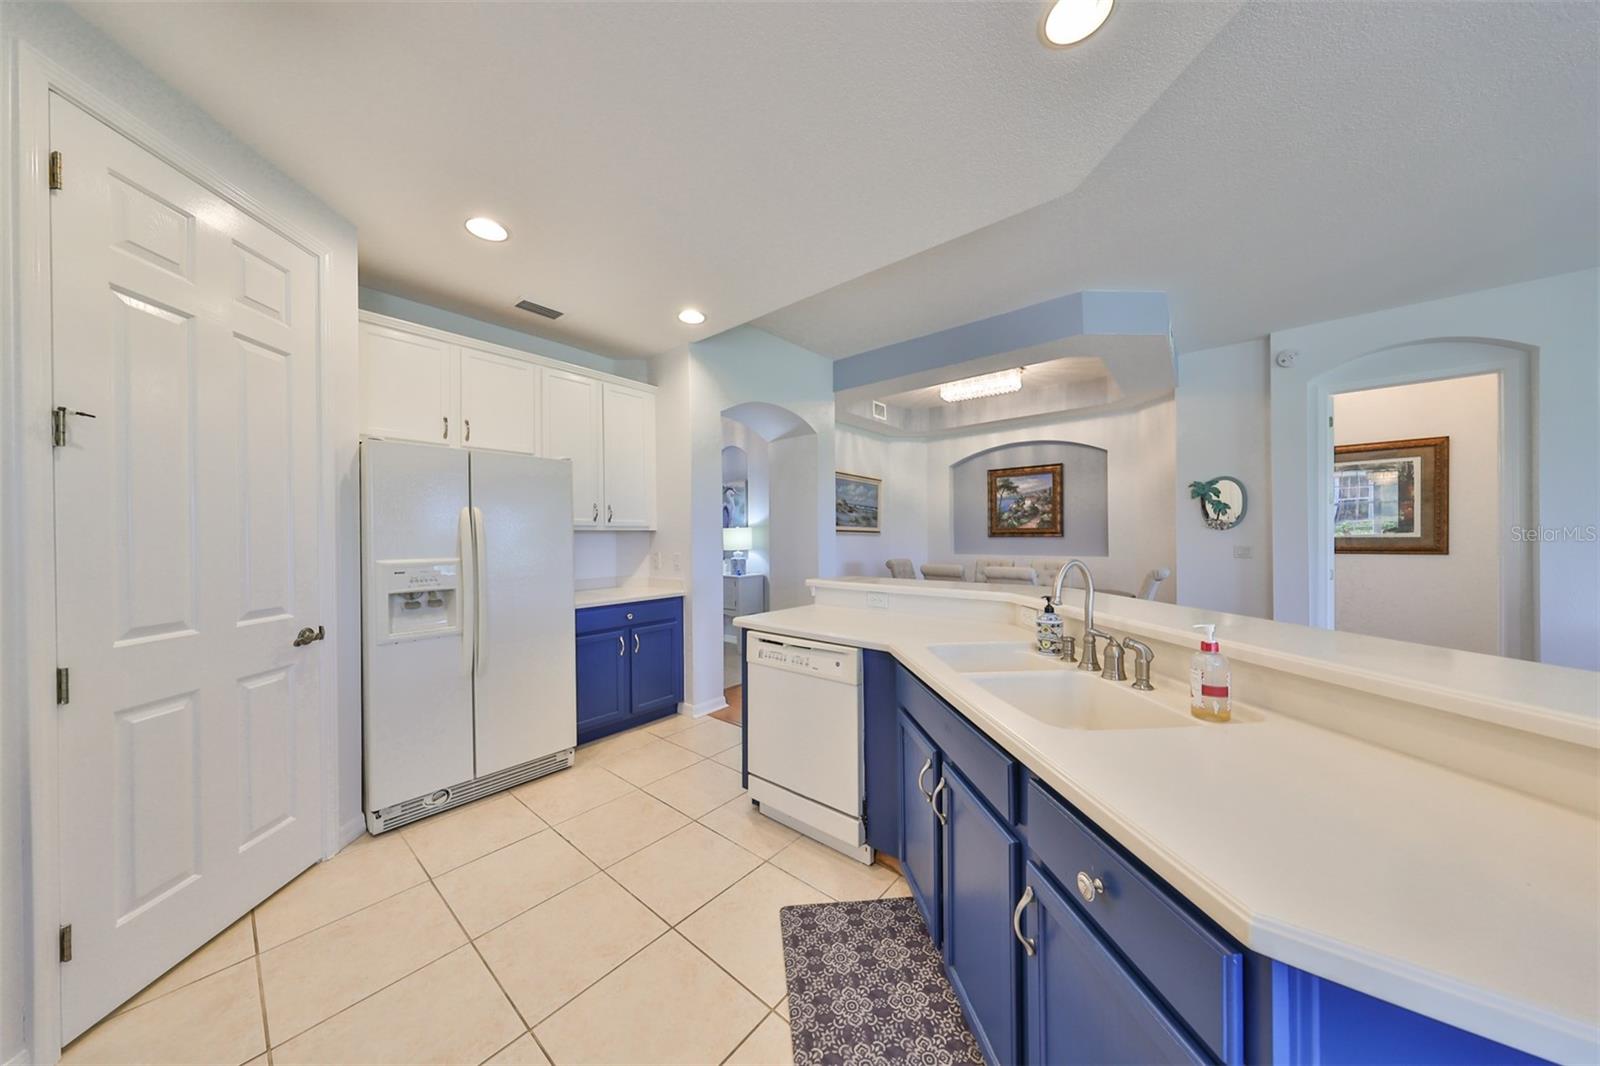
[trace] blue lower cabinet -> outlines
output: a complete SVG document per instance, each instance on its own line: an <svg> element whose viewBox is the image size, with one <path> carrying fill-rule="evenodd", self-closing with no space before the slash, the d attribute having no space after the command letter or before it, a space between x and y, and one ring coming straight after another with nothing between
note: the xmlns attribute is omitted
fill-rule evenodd
<svg viewBox="0 0 1600 1066"><path fill-rule="evenodd" d="M576 675L577 721L580 740L621 727L629 719L629 671L627 653L627 630L614 629L579 635L576 639Z"/></svg>
<svg viewBox="0 0 1600 1066"><path fill-rule="evenodd" d="M672 599L587 608L577 611L576 670L578 742L583 743L675 711L683 695L683 636L681 599Z"/></svg>
<svg viewBox="0 0 1600 1066"><path fill-rule="evenodd" d="M899 740L900 790L899 818L900 834L899 856L903 872L935 945L941 940L940 879L941 843L940 825L928 799L941 770L938 751L910 718L902 713L897 718Z"/></svg>
<svg viewBox="0 0 1600 1066"><path fill-rule="evenodd" d="M1023 957L1027 1062L1052 1065L1099 1064L1205 1063L1211 1060L1085 921L1076 907L1033 863L1026 865L1025 888L1031 891L1030 901L1021 914L1021 927L1033 950Z"/></svg>
<svg viewBox="0 0 1600 1066"><path fill-rule="evenodd" d="M1022 894L1020 879L1020 843L1005 822L998 818L952 763L946 762L935 790L934 807L943 822L943 951L950 978L988 1062L1006 1064L1019 1062L1019 943L1012 929L1013 911Z"/></svg>
<svg viewBox="0 0 1600 1066"><path fill-rule="evenodd" d="M632 715L653 715L675 710L680 698L681 644L681 627L675 622L670 621L635 626L630 633L630 707Z"/></svg>

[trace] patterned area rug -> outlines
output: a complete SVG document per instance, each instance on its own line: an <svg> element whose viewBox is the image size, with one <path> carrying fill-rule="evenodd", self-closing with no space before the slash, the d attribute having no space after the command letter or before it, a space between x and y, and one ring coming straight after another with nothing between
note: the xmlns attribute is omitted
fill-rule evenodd
<svg viewBox="0 0 1600 1066"><path fill-rule="evenodd" d="M884 1063L911 1063L926 1066L984 1063L913 899L901 898L782 907L780 916L795 1066L861 1066Z"/></svg>

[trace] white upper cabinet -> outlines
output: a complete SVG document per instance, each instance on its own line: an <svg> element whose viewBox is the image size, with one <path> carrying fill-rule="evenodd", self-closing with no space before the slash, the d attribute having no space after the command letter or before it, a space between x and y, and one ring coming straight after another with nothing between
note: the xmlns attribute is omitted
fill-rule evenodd
<svg viewBox="0 0 1600 1066"><path fill-rule="evenodd" d="M653 394L607 382L603 387L604 522L612 528L654 529L656 514L655 485L655 398Z"/></svg>
<svg viewBox="0 0 1600 1066"><path fill-rule="evenodd" d="M538 455L538 400L540 368L529 362L461 346L459 350L459 388L462 444L471 447Z"/></svg>
<svg viewBox="0 0 1600 1066"><path fill-rule="evenodd" d="M543 434L541 453L544 457L571 459L573 468L573 519L575 527L599 527L604 525L601 434L602 410L602 382L584 375L546 368L544 373L542 422Z"/></svg>
<svg viewBox="0 0 1600 1066"><path fill-rule="evenodd" d="M650 530L656 523L655 389L514 350L363 311L360 327L362 430L364 435L570 459L573 466L573 527L582 530Z"/></svg>
<svg viewBox="0 0 1600 1066"><path fill-rule="evenodd" d="M455 444L459 426L453 415L452 369L455 361L451 344L363 321L360 333L360 362L363 429L368 435Z"/></svg>

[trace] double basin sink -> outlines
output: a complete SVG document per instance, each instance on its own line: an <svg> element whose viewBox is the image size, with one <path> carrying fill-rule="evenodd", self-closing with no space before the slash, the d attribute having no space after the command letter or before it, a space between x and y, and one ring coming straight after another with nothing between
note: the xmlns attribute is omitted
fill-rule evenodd
<svg viewBox="0 0 1600 1066"><path fill-rule="evenodd" d="M1080 670L1077 665L1039 654L1027 642L987 642L932 645L929 650L933 655L1012 708L1040 722L1060 728L1087 730L1129 730L1190 727L1203 724L1188 714L1185 699L1160 687L1152 692L1134 690L1128 683L1105 680L1096 671Z"/></svg>

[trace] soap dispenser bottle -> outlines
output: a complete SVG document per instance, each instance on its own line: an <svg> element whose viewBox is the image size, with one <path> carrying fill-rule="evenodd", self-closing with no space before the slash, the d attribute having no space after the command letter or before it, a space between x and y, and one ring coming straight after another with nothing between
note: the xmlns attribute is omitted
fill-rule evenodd
<svg viewBox="0 0 1600 1066"><path fill-rule="evenodd" d="M1060 658L1063 653L1063 620L1055 611L1051 596L1046 596L1044 609L1036 618L1036 649L1040 654Z"/></svg>
<svg viewBox="0 0 1600 1066"><path fill-rule="evenodd" d="M1190 672L1191 712L1194 717L1212 722L1228 722L1231 717L1230 694L1230 667L1215 639L1215 624L1198 624L1191 627L1202 632L1200 650L1192 657Z"/></svg>

